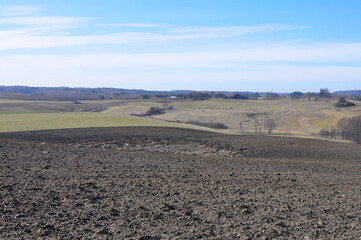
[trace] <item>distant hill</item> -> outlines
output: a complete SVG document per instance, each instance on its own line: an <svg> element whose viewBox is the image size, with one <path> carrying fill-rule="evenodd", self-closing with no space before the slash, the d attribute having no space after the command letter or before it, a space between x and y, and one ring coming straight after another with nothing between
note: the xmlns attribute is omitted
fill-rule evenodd
<svg viewBox="0 0 361 240"><path fill-rule="evenodd" d="M341 95L350 95L357 96L361 96L361 90L349 90L345 91L337 91L332 94Z"/></svg>
<svg viewBox="0 0 361 240"><path fill-rule="evenodd" d="M18 86L0 86L0 98L31 100L84 100L107 99L136 99L140 97L153 96L161 98L163 96L189 95L193 92L198 92L211 94L223 94L227 96L231 96L238 94L249 96L255 95L264 97L269 93L265 92L235 91L199 91L187 90L155 91L139 89L109 88L104 88L60 87L40 87ZM345 91L337 91L332 94L336 95L361 96L361 90L349 90ZM290 93L274 93L279 96L288 96Z"/></svg>
<svg viewBox="0 0 361 240"><path fill-rule="evenodd" d="M91 99L95 96L104 95L130 96L151 95L160 95L164 94L169 95L176 95L183 94L187 95L193 92L198 92L209 93L213 92L218 93L222 93L226 95L233 95L237 93L246 94L253 94L254 92L228 91L202 91L184 90L158 91L154 91L139 89L108 88L83 88L61 87L39 87L17 86L0 86L0 95L7 95L8 98L11 94L15 98L17 98L16 95L31 95L33 99L35 95L36 96L49 96L49 95L68 98L75 95L83 99ZM262 96L266 95L266 92L261 92L260 95Z"/></svg>
<svg viewBox="0 0 361 240"><path fill-rule="evenodd" d="M39 87L17 86L0 86L0 93L8 93L31 94L41 94L51 92L75 92L82 93L99 94L118 93L122 95L134 95L149 94L153 94L170 93L167 91L150 91L139 89L133 89L111 88L82 88L60 87Z"/></svg>

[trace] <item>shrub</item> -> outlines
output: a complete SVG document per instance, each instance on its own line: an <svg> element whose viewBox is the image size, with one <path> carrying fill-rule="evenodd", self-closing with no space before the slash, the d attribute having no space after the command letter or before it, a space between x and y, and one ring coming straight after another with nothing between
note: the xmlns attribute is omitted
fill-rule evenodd
<svg viewBox="0 0 361 240"><path fill-rule="evenodd" d="M209 93L197 92L192 92L190 95L190 97L194 100L205 100L211 98L211 95Z"/></svg>
<svg viewBox="0 0 361 240"><path fill-rule="evenodd" d="M243 95L237 93L237 94L234 95L230 98L234 99L243 100L247 100L250 99L246 96L243 96Z"/></svg>
<svg viewBox="0 0 361 240"><path fill-rule="evenodd" d="M328 129L324 128L322 128L319 132L320 137L326 138L330 137L330 131Z"/></svg>
<svg viewBox="0 0 361 240"><path fill-rule="evenodd" d="M218 122L210 123L194 121L188 121L184 123L195 125L207 127L217 129L228 129L228 126L222 123Z"/></svg>
<svg viewBox="0 0 361 240"><path fill-rule="evenodd" d="M355 106L355 104L351 102L348 102L345 97L340 97L338 101L334 106L337 107L341 108L346 107Z"/></svg>
<svg viewBox="0 0 361 240"><path fill-rule="evenodd" d="M160 115L165 113L165 110L163 108L155 107L151 107L150 109L143 114L143 116L149 116L156 115Z"/></svg>
<svg viewBox="0 0 361 240"><path fill-rule="evenodd" d="M289 96L293 99L298 99L304 96L305 95L301 92L297 91L293 92L290 94L291 95Z"/></svg>

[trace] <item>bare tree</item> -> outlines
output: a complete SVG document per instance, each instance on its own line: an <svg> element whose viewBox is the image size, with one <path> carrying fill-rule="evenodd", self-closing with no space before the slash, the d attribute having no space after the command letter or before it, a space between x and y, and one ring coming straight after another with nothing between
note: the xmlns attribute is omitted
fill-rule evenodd
<svg viewBox="0 0 361 240"><path fill-rule="evenodd" d="M337 134L336 127L332 126L329 127L330 137L332 139L336 139Z"/></svg>
<svg viewBox="0 0 361 240"><path fill-rule="evenodd" d="M272 133L273 130L276 129L276 124L274 120L275 119L267 118L264 123L264 127L266 131L267 129L268 133Z"/></svg>
<svg viewBox="0 0 361 240"><path fill-rule="evenodd" d="M340 119L337 124L337 134L341 136L343 140L344 139L346 138L346 134L348 122L349 120L345 117L341 119Z"/></svg>
<svg viewBox="0 0 361 240"><path fill-rule="evenodd" d="M260 123L258 119L255 119L253 123L254 123L254 129L256 133L259 132L260 132Z"/></svg>
<svg viewBox="0 0 361 240"><path fill-rule="evenodd" d="M278 98L280 96L278 94L271 92L267 92L265 98L267 100L274 100Z"/></svg>
<svg viewBox="0 0 361 240"><path fill-rule="evenodd" d="M322 98L331 98L331 94L328 88L321 88L320 91L319 96Z"/></svg>
<svg viewBox="0 0 361 240"><path fill-rule="evenodd" d="M309 102L311 102L313 94L311 92L307 92L306 94L305 92L305 97L307 98Z"/></svg>
<svg viewBox="0 0 361 240"><path fill-rule="evenodd" d="M264 118L260 118L260 121L259 132L265 132L264 122Z"/></svg>
<svg viewBox="0 0 361 240"><path fill-rule="evenodd" d="M350 119L344 118L340 120L339 121L337 125L338 125L338 129L339 133L341 133L344 139L346 139L354 141L356 143L361 144L361 116L356 116L358 117L348 118Z"/></svg>
<svg viewBox="0 0 361 240"><path fill-rule="evenodd" d="M349 137L355 142L359 144L361 144L361 116L356 117L352 118L351 118L348 125L349 125L348 133Z"/></svg>

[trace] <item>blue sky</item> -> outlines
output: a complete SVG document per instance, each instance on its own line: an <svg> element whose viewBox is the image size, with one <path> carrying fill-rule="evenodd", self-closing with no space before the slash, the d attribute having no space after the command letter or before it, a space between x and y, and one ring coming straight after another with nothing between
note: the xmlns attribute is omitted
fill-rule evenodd
<svg viewBox="0 0 361 240"><path fill-rule="evenodd" d="M189 89L196 90L267 91L286 92L298 90L303 91L316 91L327 86L331 91L361 88L361 2L354 0L343 1L329 0L310 1L282 0L225 0L221 1L207 0L94 0L61 1L44 0L0 0L0 85L99 87L137 88L153 90Z"/></svg>

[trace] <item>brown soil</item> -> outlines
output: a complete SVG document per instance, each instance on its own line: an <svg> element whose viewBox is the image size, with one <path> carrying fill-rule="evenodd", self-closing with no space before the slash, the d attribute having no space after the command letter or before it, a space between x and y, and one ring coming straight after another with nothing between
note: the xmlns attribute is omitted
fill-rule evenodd
<svg viewBox="0 0 361 240"><path fill-rule="evenodd" d="M138 127L134 128L101 128L43 131L0 134L0 239L208 239L359 239L361 235L361 146L357 145L309 139L261 136L232 136L182 129Z"/></svg>

